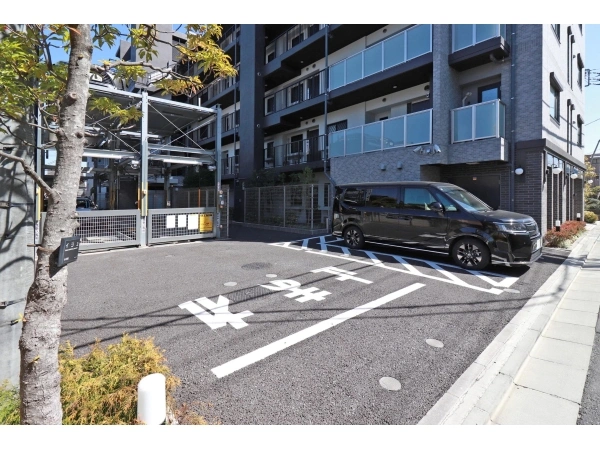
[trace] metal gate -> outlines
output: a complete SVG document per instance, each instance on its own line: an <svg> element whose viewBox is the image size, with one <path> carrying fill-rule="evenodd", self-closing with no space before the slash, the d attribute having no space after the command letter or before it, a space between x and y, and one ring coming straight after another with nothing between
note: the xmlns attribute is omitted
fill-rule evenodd
<svg viewBox="0 0 600 450"><path fill-rule="evenodd" d="M167 242L215 237L216 236L215 229L216 208L206 208L182 208L151 210L148 211L148 231L147 235L148 245L161 242Z"/></svg>

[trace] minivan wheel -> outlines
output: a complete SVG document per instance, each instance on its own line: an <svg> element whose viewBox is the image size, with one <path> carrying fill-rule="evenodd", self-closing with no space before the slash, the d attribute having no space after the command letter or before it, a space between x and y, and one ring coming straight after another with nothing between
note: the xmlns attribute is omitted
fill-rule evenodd
<svg viewBox="0 0 600 450"><path fill-rule="evenodd" d="M363 248L365 243L363 234L359 228L355 226L348 226L344 231L344 240L347 246L353 249L359 249Z"/></svg>
<svg viewBox="0 0 600 450"><path fill-rule="evenodd" d="M483 269L489 265L490 261L490 253L485 243L475 238L462 238L452 247L452 256L456 264L467 269Z"/></svg>

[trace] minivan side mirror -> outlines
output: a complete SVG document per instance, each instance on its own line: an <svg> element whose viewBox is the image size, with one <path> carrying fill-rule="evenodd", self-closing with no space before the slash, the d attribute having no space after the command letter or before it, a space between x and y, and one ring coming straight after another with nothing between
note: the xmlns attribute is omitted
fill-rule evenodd
<svg viewBox="0 0 600 450"><path fill-rule="evenodd" d="M439 202L432 202L429 206L429 207L432 211L439 212L443 212L444 210L443 205Z"/></svg>

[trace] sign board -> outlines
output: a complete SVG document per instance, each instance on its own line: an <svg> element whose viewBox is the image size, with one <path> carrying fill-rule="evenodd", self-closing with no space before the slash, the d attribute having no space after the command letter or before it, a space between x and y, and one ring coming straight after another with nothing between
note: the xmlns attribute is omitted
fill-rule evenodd
<svg viewBox="0 0 600 450"><path fill-rule="evenodd" d="M209 233L213 231L213 213L200 213L199 216L199 232L202 233Z"/></svg>
<svg viewBox="0 0 600 450"><path fill-rule="evenodd" d="M74 236L72 237L62 238L59 250L57 264L58 267L62 267L68 264L77 260L79 248L80 240L80 236Z"/></svg>

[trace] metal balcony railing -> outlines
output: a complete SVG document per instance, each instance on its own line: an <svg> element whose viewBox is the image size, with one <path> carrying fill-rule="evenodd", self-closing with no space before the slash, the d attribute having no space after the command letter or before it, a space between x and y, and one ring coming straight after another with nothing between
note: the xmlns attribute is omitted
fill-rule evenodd
<svg viewBox="0 0 600 450"><path fill-rule="evenodd" d="M240 32L240 25L236 25L231 27L224 33L223 34L221 43L219 45L221 49L225 49L228 46L239 36Z"/></svg>
<svg viewBox="0 0 600 450"><path fill-rule="evenodd" d="M325 93L326 81L326 69L303 79L285 88L265 97L265 116L284 109L307 100L314 98Z"/></svg>
<svg viewBox="0 0 600 450"><path fill-rule="evenodd" d="M235 111L222 117L222 128L221 132L224 133L231 130L236 127L240 125L240 110ZM199 133L199 140L207 139L215 137L216 133L216 124L214 121L200 128Z"/></svg>
<svg viewBox="0 0 600 450"><path fill-rule="evenodd" d="M222 158L221 167L221 171L222 175L230 175L235 174L239 172L239 155L234 156L236 157L230 156L226 158Z"/></svg>
<svg viewBox="0 0 600 450"><path fill-rule="evenodd" d="M405 62L432 51L432 28L430 24L425 24L412 27L397 34L335 64L329 68L329 90L333 90Z"/></svg>
<svg viewBox="0 0 600 450"><path fill-rule="evenodd" d="M475 45L486 40L499 36L506 37L506 24L454 24L452 27L452 51L455 52L464 48Z"/></svg>
<svg viewBox="0 0 600 450"><path fill-rule="evenodd" d="M295 165L309 162L322 161L325 157L325 134L320 136L280 145L265 148L265 157L264 168L280 167L290 165Z"/></svg>
<svg viewBox="0 0 600 450"><path fill-rule="evenodd" d="M279 36L265 48L265 64L278 57L318 32L318 31L326 26L325 24L316 24L312 25L296 25L291 28Z"/></svg>
<svg viewBox="0 0 600 450"><path fill-rule="evenodd" d="M208 101L222 92L236 84L239 80L239 68L240 70L239 64L234 67L238 72L236 76L233 76L225 78L219 78L215 80L208 85L203 88L200 92L200 100L201 104Z"/></svg>
<svg viewBox="0 0 600 450"><path fill-rule="evenodd" d="M329 134L329 158L339 157L398 147L403 147L422 144L430 144L432 140L432 109L423 111L363 125Z"/></svg>
<svg viewBox="0 0 600 450"><path fill-rule="evenodd" d="M471 141L479 139L505 137L505 105L499 100L494 100L477 104L454 109L451 111L452 143L467 141Z"/></svg>

